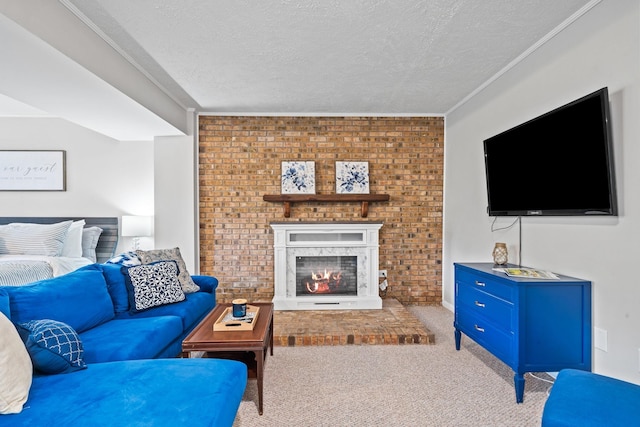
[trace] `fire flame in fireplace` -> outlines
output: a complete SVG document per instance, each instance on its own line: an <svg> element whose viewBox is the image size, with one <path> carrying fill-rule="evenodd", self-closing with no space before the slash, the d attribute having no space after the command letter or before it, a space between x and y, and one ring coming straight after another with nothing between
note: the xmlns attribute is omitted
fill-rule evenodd
<svg viewBox="0 0 640 427"><path fill-rule="evenodd" d="M324 274L312 272L311 275L311 281L306 282L306 288L309 293L330 293L335 291L335 289L339 287L342 279L342 273L338 272L328 271L325 268Z"/></svg>

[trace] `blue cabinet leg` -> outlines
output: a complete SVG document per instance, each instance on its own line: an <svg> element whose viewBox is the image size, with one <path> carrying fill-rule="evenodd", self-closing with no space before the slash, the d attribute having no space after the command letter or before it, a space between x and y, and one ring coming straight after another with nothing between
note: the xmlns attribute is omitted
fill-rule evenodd
<svg viewBox="0 0 640 427"><path fill-rule="evenodd" d="M454 335L455 339L455 344L456 350L460 350L461 336L461 332L459 329L455 329Z"/></svg>
<svg viewBox="0 0 640 427"><path fill-rule="evenodd" d="M516 402L518 403L522 403L523 401L524 395L524 391L525 383L524 374L520 374L516 373L514 376L514 384L516 396Z"/></svg>

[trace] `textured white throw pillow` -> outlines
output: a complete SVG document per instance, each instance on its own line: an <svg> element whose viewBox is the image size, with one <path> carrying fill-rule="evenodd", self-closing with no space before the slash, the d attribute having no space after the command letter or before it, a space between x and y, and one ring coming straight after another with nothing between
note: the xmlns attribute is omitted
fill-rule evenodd
<svg viewBox="0 0 640 427"><path fill-rule="evenodd" d="M200 291L199 286L194 283L189 272L188 271L184 260L181 255L179 247L169 249L139 250L134 251L142 263L144 265L160 261L166 261L171 260L176 262L179 271L178 274L178 279L182 286L183 292L186 294Z"/></svg>
<svg viewBox="0 0 640 427"><path fill-rule="evenodd" d="M21 412L24 404L27 400L32 381L33 367L30 357L15 327L11 322L4 314L0 312L0 414L9 414Z"/></svg>

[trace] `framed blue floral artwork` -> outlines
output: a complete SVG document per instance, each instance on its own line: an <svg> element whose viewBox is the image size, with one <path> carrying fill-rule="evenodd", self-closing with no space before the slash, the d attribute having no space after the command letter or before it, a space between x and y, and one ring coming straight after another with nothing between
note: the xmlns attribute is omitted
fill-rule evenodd
<svg viewBox="0 0 640 427"><path fill-rule="evenodd" d="M336 194L369 194L369 169L368 162L360 162L336 161Z"/></svg>
<svg viewBox="0 0 640 427"><path fill-rule="evenodd" d="M281 194L315 194L315 161L282 161L281 188Z"/></svg>

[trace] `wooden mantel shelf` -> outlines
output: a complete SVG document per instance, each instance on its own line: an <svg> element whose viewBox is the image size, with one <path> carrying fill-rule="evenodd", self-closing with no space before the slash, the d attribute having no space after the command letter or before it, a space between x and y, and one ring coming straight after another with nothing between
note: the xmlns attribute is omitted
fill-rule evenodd
<svg viewBox="0 0 640 427"><path fill-rule="evenodd" d="M369 202L382 202L389 201L390 197L388 194L283 194L281 195L264 195L263 200L267 202L275 202L284 204L284 217L289 218L290 216L291 204L297 202L361 202L361 217L366 218L368 215L368 208Z"/></svg>

